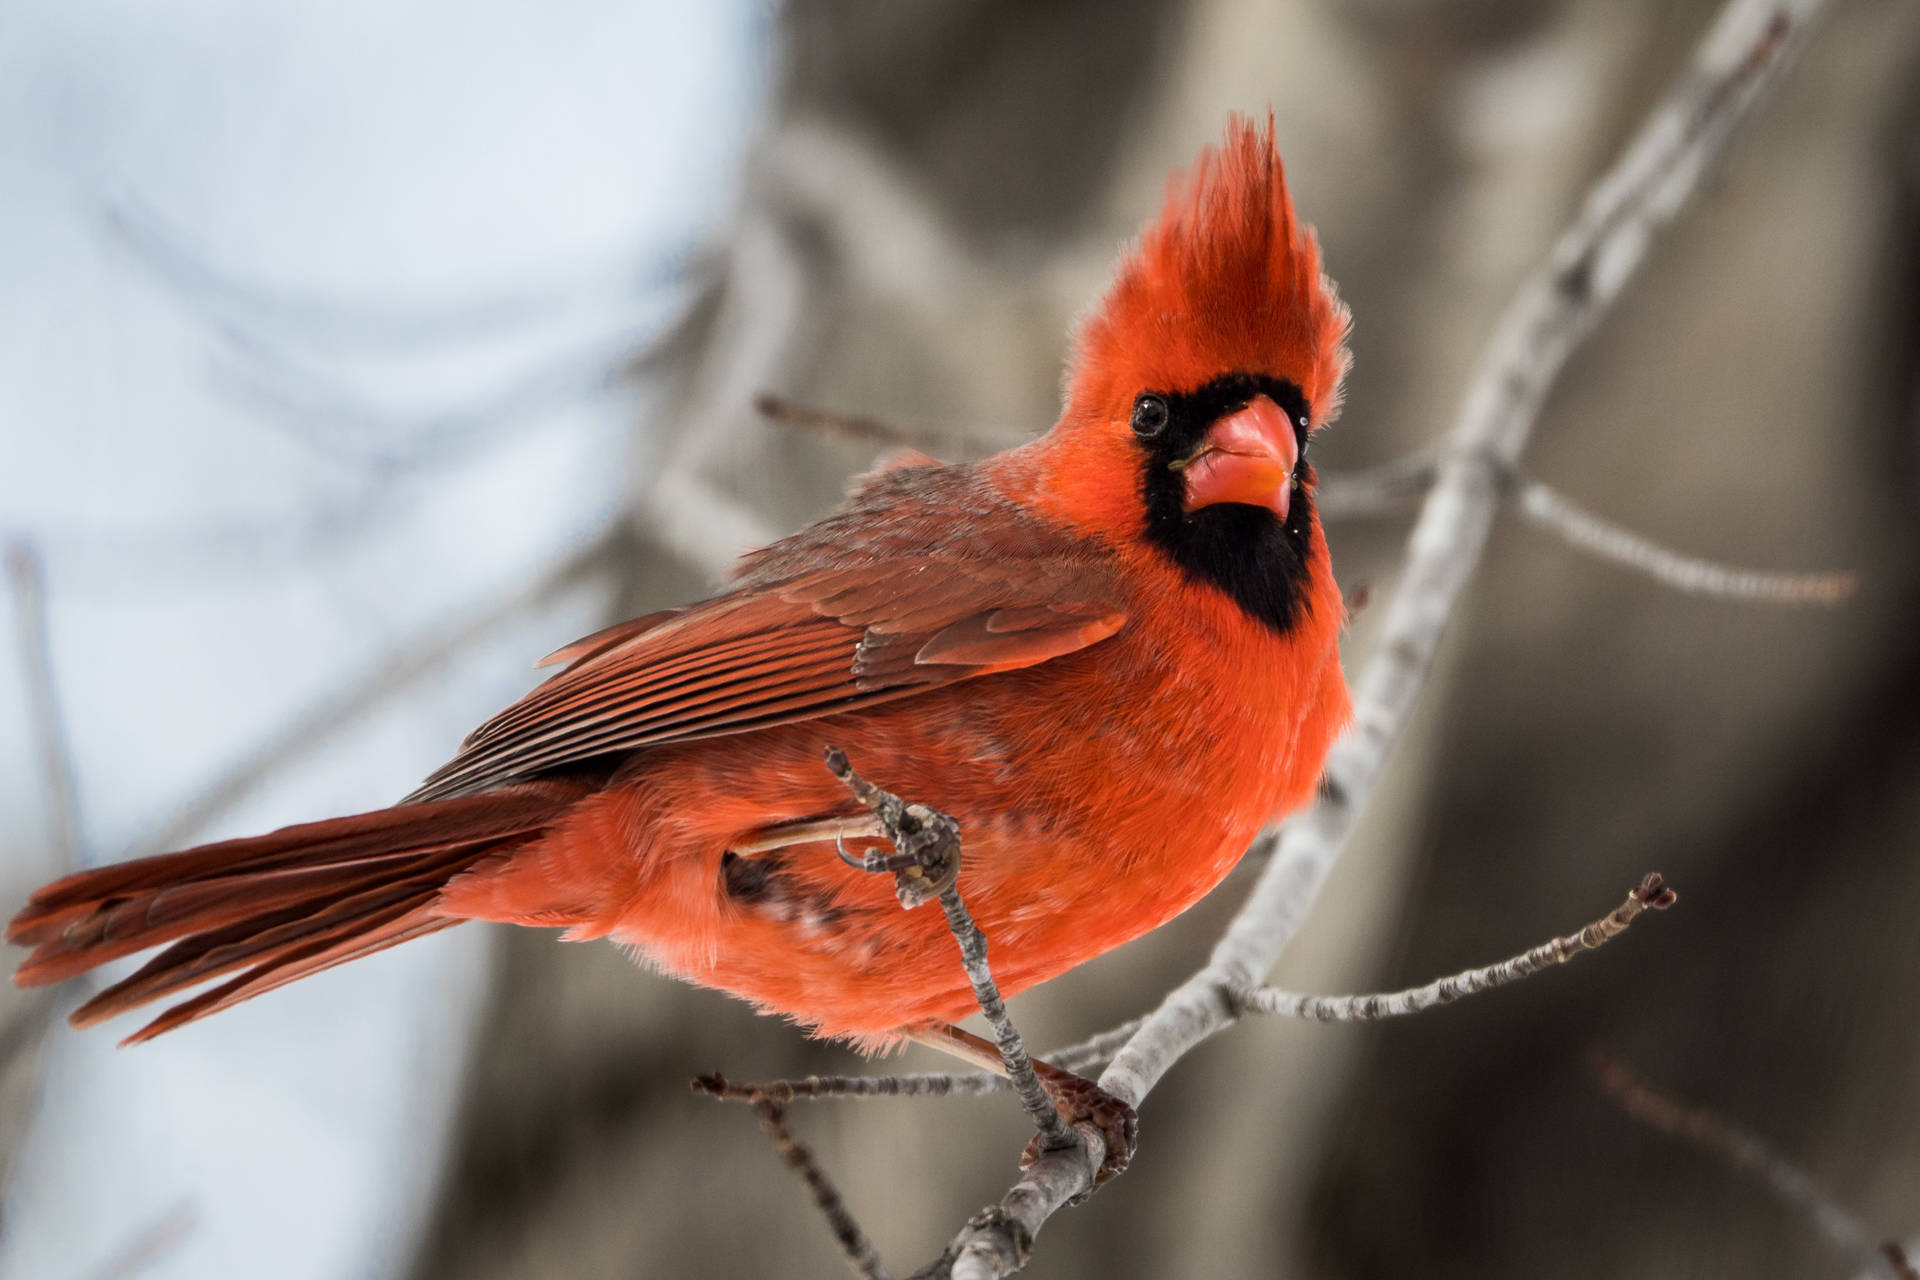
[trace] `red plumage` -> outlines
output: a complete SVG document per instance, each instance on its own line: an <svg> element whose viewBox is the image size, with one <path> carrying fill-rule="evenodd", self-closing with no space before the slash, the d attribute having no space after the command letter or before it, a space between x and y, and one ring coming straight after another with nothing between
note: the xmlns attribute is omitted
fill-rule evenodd
<svg viewBox="0 0 1920 1280"><path fill-rule="evenodd" d="M24 985L62 980L111 958L168 943L141 971L80 1008L82 1025L222 976L226 983L173 1008L135 1037L158 1033L317 970L469 918L566 929L568 938L616 937L668 972L737 994L821 1033L873 1044L970 1013L974 999L938 912L900 910L888 881L845 866L813 825L858 811L820 762L823 747L839 745L867 778L958 818L965 846L961 890L993 945L996 976L1009 994L1052 977L1169 920L1219 883L1261 826L1306 799L1349 706L1336 652L1342 612L1299 451L1337 407L1347 319L1288 200L1271 132L1236 120L1225 144L1172 186L1165 209L1081 332L1062 419L1043 439L969 465L906 463L873 474L828 518L748 557L720 597L609 628L554 654L564 669L472 734L457 756L400 806L74 875L36 892L7 937L36 948L15 976Z"/></svg>

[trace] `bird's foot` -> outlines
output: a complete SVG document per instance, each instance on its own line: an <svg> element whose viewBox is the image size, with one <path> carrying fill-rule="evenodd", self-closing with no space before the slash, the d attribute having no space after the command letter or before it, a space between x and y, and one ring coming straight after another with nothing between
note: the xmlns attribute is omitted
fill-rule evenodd
<svg viewBox="0 0 1920 1280"><path fill-rule="evenodd" d="M852 855L838 836L835 844L843 862L870 873L894 875L896 895L903 908L911 909L935 899L956 882L960 871L960 844L958 824L952 817L922 804L910 804L854 773L845 755L836 748L827 750L827 766L872 813L886 836L894 843L894 853L884 854L872 849L860 856Z"/></svg>
<svg viewBox="0 0 1920 1280"><path fill-rule="evenodd" d="M1094 1181L1098 1187L1126 1170L1137 1146L1138 1120L1136 1109L1083 1076L1037 1061L1034 1065L1041 1084L1069 1126L1093 1125L1104 1142L1105 1157ZM1037 1134L1022 1154L1021 1169L1029 1168L1045 1151L1045 1137Z"/></svg>

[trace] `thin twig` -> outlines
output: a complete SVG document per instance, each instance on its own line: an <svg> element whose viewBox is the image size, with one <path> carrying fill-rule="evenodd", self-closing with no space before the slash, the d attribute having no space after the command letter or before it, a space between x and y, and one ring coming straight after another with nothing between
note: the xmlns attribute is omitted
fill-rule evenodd
<svg viewBox="0 0 1920 1280"><path fill-rule="evenodd" d="M695 1092L728 1101L749 1101L757 1095L781 1102L888 1097L926 1097L975 1095L1001 1091L1009 1086L1006 1078L991 1072L967 1073L919 1073L884 1076L807 1076L741 1084L716 1073L696 1078L690 1084Z"/></svg>
<svg viewBox="0 0 1920 1280"><path fill-rule="evenodd" d="M226 391L261 422L279 430L328 460L382 475L403 475L467 459L513 436L537 428L545 415L614 391L622 383L630 354L654 335L657 325L646 325L637 330L612 335L583 350L570 351L468 401L438 408L387 407L374 395L357 390L348 379L273 348L256 334L226 333L228 354L214 365L213 373Z"/></svg>
<svg viewBox="0 0 1920 1280"><path fill-rule="evenodd" d="M1614 911L1573 934L1558 937L1497 964L1470 969L1416 988L1367 995L1315 996L1265 986L1237 993L1242 1012L1271 1014L1317 1021L1367 1021L1410 1015L1452 1003L1462 997L1501 987L1594 950L1621 934L1644 910L1664 910L1678 899L1657 873L1649 874Z"/></svg>
<svg viewBox="0 0 1920 1280"><path fill-rule="evenodd" d="M919 804L908 805L901 798L859 776L839 748L827 749L827 768L882 822L894 844L897 857L915 862L899 872L903 906L914 905L909 899L914 873L924 868L938 888L938 900L960 951L962 964L978 1004L991 1029L1012 1086L1042 1138L1043 1149L1079 1149L1082 1140L1062 1118L1037 1077L1030 1056L1007 1011L988 963L988 942L964 904L958 886L961 846L956 822Z"/></svg>
<svg viewBox="0 0 1920 1280"><path fill-rule="evenodd" d="M1141 1016L1054 1052L1044 1055L1045 1060L1062 1069L1077 1072L1096 1065L1104 1065L1144 1025L1146 1018Z"/></svg>
<svg viewBox="0 0 1920 1280"><path fill-rule="evenodd" d="M617 559L628 543L622 526L573 552L507 596L429 632L383 658L368 671L284 724L272 737L247 754L244 760L210 784L127 856L136 857L178 848L282 771L301 760L336 733L360 720L368 711L401 692L517 618L537 610L596 575Z"/></svg>
<svg viewBox="0 0 1920 1280"><path fill-rule="evenodd" d="M781 531L695 473L683 471L667 482L655 484L629 517L638 534L715 581L724 579L744 553L777 541Z"/></svg>
<svg viewBox="0 0 1920 1280"><path fill-rule="evenodd" d="M55 987L26 992L17 1010L0 1027L0 1073L4 1072L15 1059L37 1041L41 1034L52 1022L61 996Z"/></svg>
<svg viewBox="0 0 1920 1280"><path fill-rule="evenodd" d="M1779 1200L1803 1213L1833 1247L1858 1265L1905 1280L1916 1280L1914 1268L1897 1242L1878 1239L1863 1222L1822 1190L1805 1170L1774 1149L1755 1134L1705 1106L1684 1101L1656 1089L1625 1064L1597 1048L1590 1053L1589 1064L1598 1085L1630 1118L1664 1135L1693 1144L1765 1184Z"/></svg>
<svg viewBox="0 0 1920 1280"><path fill-rule="evenodd" d="M1014 433L981 433L960 428L913 426L863 415L844 414L801 405L786 398L763 392L754 396L754 410L770 421L827 435L884 445L917 449L934 455L953 454L963 457L980 457L1022 442L1022 438Z"/></svg>
<svg viewBox="0 0 1920 1280"><path fill-rule="evenodd" d="M872 1098L877 1097L972 1096L1009 1090L1012 1082L1001 1073L985 1072L911 1073L877 1076L809 1076L743 1084L730 1081L718 1073L692 1080L693 1091L726 1100L744 1101L759 1093L781 1102ZM1145 1020L1137 1018L1076 1043L1041 1055L1043 1060L1062 1070L1077 1072L1105 1064Z"/></svg>
<svg viewBox="0 0 1920 1280"><path fill-rule="evenodd" d="M959 428L908 425L888 419L817 409L764 391L753 398L754 409L771 421L823 434L877 444L917 449L933 455L981 456L1023 442L1015 433L981 433ZM1321 474L1314 493L1316 511L1325 519L1392 514L1404 510L1431 485L1437 470L1435 451L1429 446L1382 465L1353 472Z"/></svg>
<svg viewBox="0 0 1920 1280"><path fill-rule="evenodd" d="M99 201L94 214L107 242L128 254L145 273L218 332L265 332L327 355L373 356L382 359L440 351L563 322L675 282L683 272L677 260L646 265L603 261L571 278L422 305L354 303L283 289L223 267L206 244L197 244L152 205L123 192Z"/></svg>
<svg viewBox="0 0 1920 1280"><path fill-rule="evenodd" d="M131 1280L177 1249L195 1231L198 1216L194 1202L184 1199L138 1234L90 1275L90 1280Z"/></svg>
<svg viewBox="0 0 1920 1280"><path fill-rule="evenodd" d="M1658 103L1621 158L1596 185L1579 216L1510 304L1478 364L1409 541L1409 556L1374 652L1356 682L1355 727L1333 748L1320 794L1311 806L1258 840L1253 855L1271 854L1251 893L1203 969L1169 994L1102 1075L1099 1085L1134 1107L1181 1056L1237 1019L1231 992L1257 984L1297 929L1343 849L1426 683L1441 637L1483 552L1499 496L1500 477L1517 464L1549 390L1572 352L1595 328L1643 261L1655 234L1673 220L1758 99L1799 51L1826 0L1727 0L1679 84ZM936 1264L967 1280L1006 1275L1023 1265L1027 1245L1057 1209L1089 1192L1102 1153L1049 1152L1033 1163L991 1214L961 1229Z"/></svg>
<svg viewBox="0 0 1920 1280"><path fill-rule="evenodd" d="M752 1097L751 1102L761 1126L779 1154L809 1188L816 1205L827 1222L853 1274L863 1280L892 1280L870 1240L854 1218L837 1189L811 1152L786 1126L783 1106L764 1095Z"/></svg>
<svg viewBox="0 0 1920 1280"><path fill-rule="evenodd" d="M1731 566L1670 550L1637 533L1592 514L1541 482L1528 480L1517 495L1520 513L1532 524L1551 533L1576 549L1641 574L1677 591L1722 599L1791 606L1808 605L1835 606L1848 600L1858 587L1857 575L1848 571L1776 572Z"/></svg>
<svg viewBox="0 0 1920 1280"><path fill-rule="evenodd" d="M1438 453L1431 445L1382 464L1356 471L1321 473L1313 492L1314 508L1322 520L1393 515L1405 510L1431 488L1438 471Z"/></svg>
<svg viewBox="0 0 1920 1280"><path fill-rule="evenodd" d="M6 555L8 578L13 598L22 674L41 767L48 836L59 867L72 871L80 865L83 843L74 764L61 707L52 659L44 570L39 554L30 542L20 538L8 544Z"/></svg>

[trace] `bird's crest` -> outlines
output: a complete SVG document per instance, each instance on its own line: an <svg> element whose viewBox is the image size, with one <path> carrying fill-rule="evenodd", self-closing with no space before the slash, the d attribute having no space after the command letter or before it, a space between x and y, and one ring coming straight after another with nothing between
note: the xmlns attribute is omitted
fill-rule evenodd
<svg viewBox="0 0 1920 1280"><path fill-rule="evenodd" d="M1286 378L1301 387L1317 428L1334 415L1348 358L1345 346L1349 314L1321 269L1315 234L1297 221L1287 190L1270 114L1263 129L1245 116L1231 117L1223 147L1205 150L1193 169L1172 179L1163 211L1124 260L1098 310L1081 326L1069 388L1069 412L1106 413L1125 405L1142 389L1189 390L1224 372L1248 372Z"/></svg>

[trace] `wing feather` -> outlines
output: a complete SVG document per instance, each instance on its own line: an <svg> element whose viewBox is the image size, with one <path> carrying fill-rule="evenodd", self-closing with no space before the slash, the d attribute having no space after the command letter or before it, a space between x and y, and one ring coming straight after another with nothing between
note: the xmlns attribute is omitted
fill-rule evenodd
<svg viewBox="0 0 1920 1280"><path fill-rule="evenodd" d="M855 710L963 680L1044 662L1100 642L1124 626L1128 613L1113 555L1104 543L1045 520L1006 496L979 466L914 465L871 475L838 513L747 558L732 590L712 600L610 627L556 651L548 661L566 664L560 672L469 735L460 752L409 798L423 800L469 794L609 755L663 743L735 733Z"/></svg>

